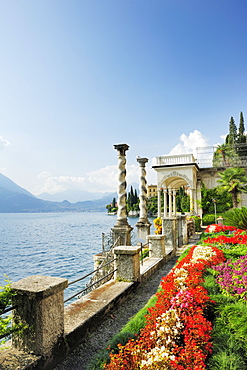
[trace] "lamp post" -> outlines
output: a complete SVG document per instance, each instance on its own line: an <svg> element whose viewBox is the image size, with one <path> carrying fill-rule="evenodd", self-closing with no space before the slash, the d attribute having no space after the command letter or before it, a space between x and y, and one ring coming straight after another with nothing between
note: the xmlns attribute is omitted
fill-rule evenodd
<svg viewBox="0 0 247 370"><path fill-rule="evenodd" d="M217 222L217 218L216 205L217 199L214 198L212 199L214 204L215 220L215 225Z"/></svg>

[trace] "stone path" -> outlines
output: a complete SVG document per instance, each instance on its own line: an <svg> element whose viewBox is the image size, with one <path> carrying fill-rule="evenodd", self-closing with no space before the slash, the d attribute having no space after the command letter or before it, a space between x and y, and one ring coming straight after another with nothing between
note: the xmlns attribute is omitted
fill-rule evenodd
<svg viewBox="0 0 247 370"><path fill-rule="evenodd" d="M135 292L131 294L127 300L118 307L111 311L108 316L100 326L95 330L69 355L60 364L56 366L55 370L86 370L87 366L96 353L100 351L105 345L129 320L133 316L139 311L156 292L159 286L162 277L167 275L176 263L177 257L174 257L146 281L141 284ZM178 255L180 254L190 245L196 244L199 238L199 234L195 234L191 237L188 245L184 246L178 250Z"/></svg>

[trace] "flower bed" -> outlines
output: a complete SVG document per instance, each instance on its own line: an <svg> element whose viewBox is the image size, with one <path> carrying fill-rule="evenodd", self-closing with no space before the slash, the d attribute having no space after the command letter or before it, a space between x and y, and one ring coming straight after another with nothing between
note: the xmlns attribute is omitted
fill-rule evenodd
<svg viewBox="0 0 247 370"><path fill-rule="evenodd" d="M241 258L237 259L234 263L231 258L224 263L218 266L214 266L214 270L218 272L218 275L216 281L220 286L222 290L223 294L228 295L234 296L234 297L238 296L239 299L247 300L247 255L239 257Z"/></svg>
<svg viewBox="0 0 247 370"><path fill-rule="evenodd" d="M119 345L119 353L110 355L110 363L103 365L105 369L113 370L158 369L175 369L179 370L188 369L201 370L206 369L205 361L212 348L211 334L212 328L211 322L207 320L204 314L205 307L213 303L207 293L206 289L201 286L203 279L203 273L207 267L219 264L225 260L223 253L218 249L214 247L210 247L194 246L183 260L179 262L161 282L162 289L157 293L157 300L156 305L149 309L149 313L146 318L147 322L145 327L141 331L138 340L131 340L124 346Z"/></svg>

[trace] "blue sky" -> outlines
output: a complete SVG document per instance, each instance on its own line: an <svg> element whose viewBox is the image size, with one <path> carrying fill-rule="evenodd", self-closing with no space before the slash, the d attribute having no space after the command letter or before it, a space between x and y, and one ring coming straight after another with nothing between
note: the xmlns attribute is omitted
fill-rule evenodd
<svg viewBox="0 0 247 370"><path fill-rule="evenodd" d="M245 117L247 97L247 0L85 0L0 0L0 99L0 172L36 195L45 192L55 193L66 190L112 191L116 189L117 153L113 148L113 144L126 143L131 147L127 153L128 182L138 181L138 168L135 155L149 158L149 166L154 157L176 152L191 151L194 146L221 144L223 135L227 133L230 117L233 116L238 127L240 110ZM155 182L155 171L148 168L148 182Z"/></svg>

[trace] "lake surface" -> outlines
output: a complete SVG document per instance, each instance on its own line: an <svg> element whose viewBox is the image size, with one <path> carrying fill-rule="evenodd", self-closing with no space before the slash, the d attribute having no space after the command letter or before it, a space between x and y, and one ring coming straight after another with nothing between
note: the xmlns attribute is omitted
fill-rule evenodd
<svg viewBox="0 0 247 370"><path fill-rule="evenodd" d="M103 212L83 212L79 213L0 213L0 245L1 249L0 260L0 285L4 285L4 273L14 282L31 275L43 275L67 278L71 282L94 270L93 261L93 255L102 252L102 233L109 234L111 228L116 224L117 216L110 216ZM65 290L65 298L69 297L84 287L88 279L72 285ZM138 222L138 218L129 218L128 222L133 227Z"/></svg>

